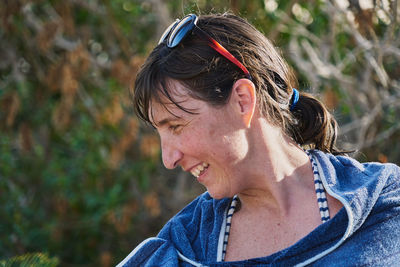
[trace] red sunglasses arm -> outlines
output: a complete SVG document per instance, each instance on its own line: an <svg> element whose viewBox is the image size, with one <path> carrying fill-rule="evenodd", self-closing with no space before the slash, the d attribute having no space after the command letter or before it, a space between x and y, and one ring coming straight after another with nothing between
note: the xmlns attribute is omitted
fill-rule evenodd
<svg viewBox="0 0 400 267"><path fill-rule="evenodd" d="M196 33L202 38L208 41L209 42L209 46L211 47L220 54L229 60L241 69L245 74L248 79L252 80L249 72L245 66L241 63L226 49L219 43L196 25L195 28Z"/></svg>

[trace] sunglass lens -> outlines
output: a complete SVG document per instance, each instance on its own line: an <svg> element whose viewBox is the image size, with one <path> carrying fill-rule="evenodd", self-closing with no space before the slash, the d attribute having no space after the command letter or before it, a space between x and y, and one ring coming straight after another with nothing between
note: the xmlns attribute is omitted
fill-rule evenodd
<svg viewBox="0 0 400 267"><path fill-rule="evenodd" d="M164 32L161 37L158 43L159 44L165 41L165 40L168 36L172 29L179 23L179 19L176 19L175 22L174 22L169 26L168 27Z"/></svg>
<svg viewBox="0 0 400 267"><path fill-rule="evenodd" d="M176 26L172 31L168 38L167 46L171 48L172 48L178 45L183 39L187 34L189 32L194 28L196 16L190 15L182 19Z"/></svg>

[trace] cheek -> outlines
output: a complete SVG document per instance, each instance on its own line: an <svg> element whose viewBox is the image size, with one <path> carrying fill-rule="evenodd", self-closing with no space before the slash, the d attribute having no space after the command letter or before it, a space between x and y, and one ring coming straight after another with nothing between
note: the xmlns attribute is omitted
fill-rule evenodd
<svg viewBox="0 0 400 267"><path fill-rule="evenodd" d="M187 132L183 133L180 139L181 144L180 145L185 148L185 151L188 152L194 152L200 150L198 149L204 147L205 143L204 144L204 139L200 134L198 131L189 131L191 132Z"/></svg>
<svg viewBox="0 0 400 267"><path fill-rule="evenodd" d="M208 136L212 137L211 138L215 137L215 129L214 131L215 127L210 127L210 129L208 131Z"/></svg>
<svg viewBox="0 0 400 267"><path fill-rule="evenodd" d="M225 151L227 159L233 162L233 163L237 163L243 160L248 154L249 149L249 145L244 130L238 130L228 136L224 136L222 143L224 147L226 147Z"/></svg>
<svg viewBox="0 0 400 267"><path fill-rule="evenodd" d="M209 147L210 151L209 153L215 157L217 157L227 163L235 163L241 160L246 156L249 149L247 139L245 134L245 130L235 128L232 124L225 121L218 121L216 122L212 122L198 134L202 136L199 140L204 142L207 147Z"/></svg>

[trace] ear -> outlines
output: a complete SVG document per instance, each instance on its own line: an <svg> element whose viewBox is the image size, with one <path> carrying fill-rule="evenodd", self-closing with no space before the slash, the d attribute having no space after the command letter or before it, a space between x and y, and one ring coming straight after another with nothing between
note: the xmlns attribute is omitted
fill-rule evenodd
<svg viewBox="0 0 400 267"><path fill-rule="evenodd" d="M240 79L234 83L232 88L231 99L232 103L235 107L235 108L239 113L245 126L249 128L255 111L256 101L256 96L254 83L248 79Z"/></svg>

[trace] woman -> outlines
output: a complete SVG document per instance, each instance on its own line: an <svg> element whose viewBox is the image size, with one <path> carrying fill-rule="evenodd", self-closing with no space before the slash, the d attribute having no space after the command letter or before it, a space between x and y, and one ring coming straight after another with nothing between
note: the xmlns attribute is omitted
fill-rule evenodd
<svg viewBox="0 0 400 267"><path fill-rule="evenodd" d="M229 14L200 16L189 15L171 25L165 32L137 76L133 95L135 108L139 117L153 125L160 135L163 163L169 170L179 166L197 178L208 190L168 221L157 237L144 240L119 266L209 266L219 265L236 266L259 265L301 266L312 264L319 266L334 265L393 265L400 262L400 207L400 170L396 165L372 163L361 164L350 158L337 155L342 153L335 146L337 130L335 121L323 104L310 95L296 91L294 75L270 42L245 20ZM313 149L305 152L302 145Z"/></svg>

